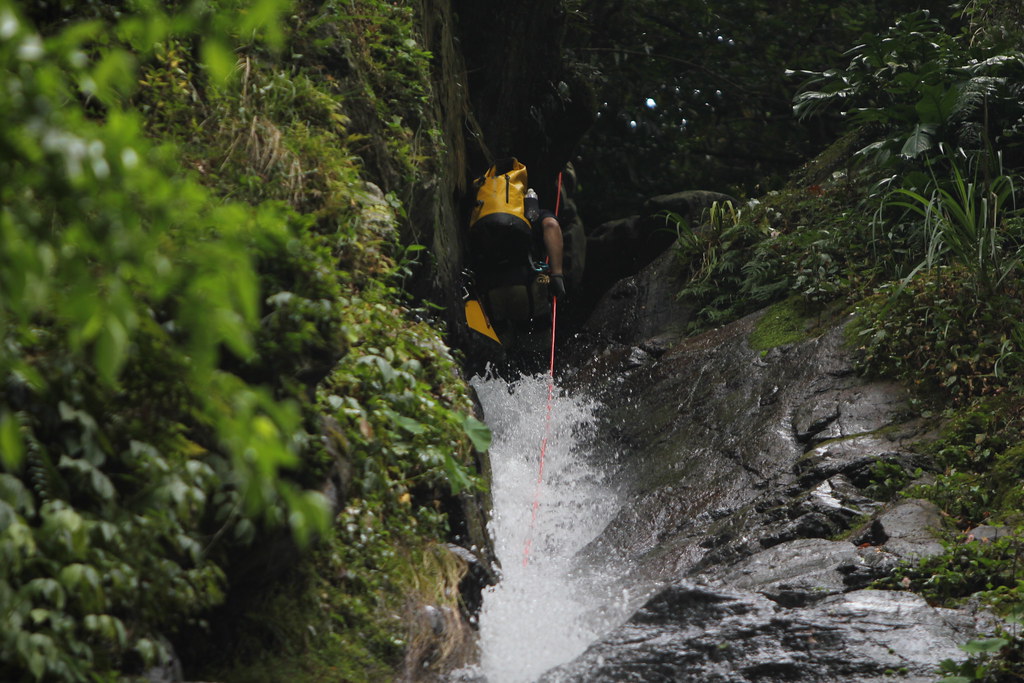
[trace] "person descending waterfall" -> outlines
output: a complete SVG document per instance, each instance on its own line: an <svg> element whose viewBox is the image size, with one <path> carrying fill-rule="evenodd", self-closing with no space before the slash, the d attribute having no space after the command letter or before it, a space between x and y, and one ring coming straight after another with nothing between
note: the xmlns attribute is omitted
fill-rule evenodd
<svg viewBox="0 0 1024 683"><path fill-rule="evenodd" d="M562 229L555 212L541 208L538 193L529 186L526 166L513 157L498 161L475 181L476 200L469 222L469 259L475 293L467 289L466 316L470 327L498 341L492 322L525 322L548 315L550 311L549 298L565 299L566 293L563 252L564 247Z"/></svg>

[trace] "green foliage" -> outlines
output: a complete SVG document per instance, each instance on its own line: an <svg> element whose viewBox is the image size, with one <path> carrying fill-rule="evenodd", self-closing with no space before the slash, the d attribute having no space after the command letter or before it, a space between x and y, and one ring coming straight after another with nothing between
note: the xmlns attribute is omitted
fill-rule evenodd
<svg viewBox="0 0 1024 683"><path fill-rule="evenodd" d="M7 257L0 266L0 374L3 378L5 521L0 536L7 557L0 578L6 627L1 644L4 678L81 680L158 656L160 632L187 622L222 599L225 576L215 557L223 550L213 540L244 530L241 521L289 522L300 537L326 528L323 501L279 476L281 469L295 467L302 433L297 404L224 370L231 357L251 363L259 354L260 286L254 255L257 245L287 243L294 225L286 209L224 203L178 172L174 150L148 141L136 114L119 106L132 89L135 60L117 46L88 58L104 27L98 23L77 24L44 39L5 4L0 64L12 93L0 108L2 135L0 239ZM107 108L101 121L84 107L68 106L80 89ZM173 21L160 15L147 30L167 33ZM141 18L127 16L117 29L130 36Z"/></svg>
<svg viewBox="0 0 1024 683"><path fill-rule="evenodd" d="M247 626L243 639L231 651L239 660L222 661L224 653L213 653L213 665L208 667L207 677L232 683L274 683L278 681L334 681L371 682L394 679L396 670L416 671L418 676L448 670L464 662L467 633L459 628L458 585L466 571L466 564L441 544L424 542L424 530L390 526L357 506L343 511L339 518L342 532L315 550L311 562L267 594L258 597L244 609ZM427 610L444 618L445 640L438 643Z"/></svg>
<svg viewBox="0 0 1024 683"><path fill-rule="evenodd" d="M1017 591L1021 576L1021 544L1002 538L992 542L974 542L951 545L945 553L922 561L916 565L896 569L891 577L886 580L886 585L902 586L921 594L930 601L941 604L954 604L966 597L977 594L983 597L999 597L1005 600L1012 590L1014 603L1021 599Z"/></svg>
<svg viewBox="0 0 1024 683"><path fill-rule="evenodd" d="M949 415L940 439L927 447L939 469L931 483L904 489L902 495L933 500L952 523L943 536L944 553L899 567L889 576L877 583L877 587L918 592L935 605L956 605L969 598L980 601L1013 622L1017 621L1024 598L1020 592L1024 583L1024 525L1020 513L1022 500L1017 474L1024 462L1020 396L1016 395L977 401ZM1020 640L1016 632L999 632L993 637L975 639L962 646L971 656L963 662L945 661L940 668L944 674L968 680L997 681L1020 675ZM994 540L971 535L974 528L983 524L998 527L1001 534Z"/></svg>
<svg viewBox="0 0 1024 683"><path fill-rule="evenodd" d="M1021 500L1021 494L1017 491L1011 473L1021 466L1024 450L1019 445L1024 436L1020 420L1020 395L1012 394L997 398L978 399L951 416L940 441L929 447L941 469L935 483L914 492L936 501L962 529L993 519L1000 523L1014 523Z"/></svg>
<svg viewBox="0 0 1024 683"><path fill-rule="evenodd" d="M886 501L892 500L905 489L910 480L910 475L904 467L898 463L883 459L879 459L872 465L870 483L865 489L865 493L875 500ZM915 475L920 478L922 471L916 470Z"/></svg>
<svg viewBox="0 0 1024 683"><path fill-rule="evenodd" d="M408 323L398 284L408 265L396 263L398 199L366 184L356 150L366 138L345 106L350 83L315 76L294 52L292 66L281 66L274 56L321 31L334 38L362 20L382 30L364 56L380 66L381 99L410 111L425 104L427 55L387 26L411 31L412 11L386 3L371 3L361 20L345 12L310 20L309 7L296 8L294 33L284 19L292 2L265 0L255 3L163 4L61 3L55 14L0 1L0 66L6 94L0 101L0 357L0 678L12 680L105 680L138 673L163 658L166 638L202 630L235 581L231 560L285 527L304 549L314 541L341 544L344 566L354 582L339 600L362 601L374 607L332 631L341 642L358 642L357 632L386 632L390 650L372 647L376 673L387 672L406 625L392 623L390 610L415 576L425 583L447 580L421 571L366 584L376 572L403 571L383 559L397 552L411 558L447 533L440 501L478 485L471 453L488 442L439 335L425 323ZM382 540L358 549L345 521L334 538L319 488L328 472L340 478L359 509L386 526ZM424 166L389 108L385 152L410 174ZM39 33L24 16L44 22Z"/></svg>
<svg viewBox="0 0 1024 683"><path fill-rule="evenodd" d="M943 554L899 566L877 587L918 592L933 604L951 606L970 598L990 607L1012 623L1018 623L1024 599L1024 521L1021 517L1022 498L1017 474L1023 464L1020 396L980 400L950 416L940 439L928 447L940 469L931 483L904 488L904 495L934 501L953 524L945 533ZM961 647L971 655L963 661L945 660L942 664L943 681L1002 681L1021 677L1020 637L1015 629L970 641ZM997 527L1000 535L992 541L971 531L981 523Z"/></svg>
<svg viewBox="0 0 1024 683"><path fill-rule="evenodd" d="M381 0L363 0L354 7L348 2L328 2L325 10L347 14L353 25L351 35L355 37L352 53L367 69L367 83L379 107L384 107L421 118L428 103L430 54L420 46L413 27L416 16L413 4L408 2L385 2Z"/></svg>
<svg viewBox="0 0 1024 683"><path fill-rule="evenodd" d="M347 438L344 446L352 456L354 484L362 497L384 496L384 502L419 489L432 496L437 488L451 486L455 493L474 485L472 476L465 463L469 453L466 447L471 435L483 445L486 430L466 421L471 406L460 394L461 386L453 384L455 365L447 351L426 324L403 325L403 310L376 302L371 291L362 293L369 300L350 299L350 310L356 311L355 330L367 335L358 352L347 355L321 387L319 401L334 414ZM396 328L405 331L399 336L393 335Z"/></svg>
<svg viewBox="0 0 1024 683"><path fill-rule="evenodd" d="M948 390L959 403L974 396L1001 392L1017 384L1014 377L1021 354L1018 279L1022 241L1021 224L1016 203L1017 175L1005 167L1008 158L1017 158L1015 128L1022 111L999 103L1016 98L1014 70L1022 66L1020 54L993 54L1007 45L987 42L984 33L945 35L942 25L925 13L908 16L885 36L859 46L849 69L825 77L834 92L807 91L797 108L842 101L847 109L855 101L875 103L857 110L857 115L890 136L868 148L901 154L902 162L893 166L898 172L878 183L872 196L881 201L872 225L879 271L902 282L881 287L880 294L859 306L860 320L856 323L866 370L891 374L930 388ZM972 12L996 8L999 3L975 3ZM835 78L847 84L837 90Z"/></svg>
<svg viewBox="0 0 1024 683"><path fill-rule="evenodd" d="M881 276L883 270L875 256L877 243L862 212L848 208L849 196L841 187L827 193L821 188L789 187L741 210L720 213L705 225L694 229L679 222L681 237L676 246L689 278L678 296L696 302L697 312L691 328L695 330L727 322L794 295L799 297L800 314L813 314L836 302L853 300Z"/></svg>
<svg viewBox="0 0 1024 683"><path fill-rule="evenodd" d="M677 223L680 234L677 256L688 270L688 281L678 296L682 298L693 298L698 304L698 312L691 326L720 324L752 311L780 296L789 283L775 272L767 272L760 267L765 261L758 258L769 238L771 229L766 221L748 220L743 211L736 210L730 203L724 208L715 207L707 224L693 229L677 216L668 216Z"/></svg>
<svg viewBox="0 0 1024 683"><path fill-rule="evenodd" d="M680 294L697 304L697 329L768 307L771 313L820 313L834 307L858 313L846 330L859 350L858 364L866 374L902 380L919 389L925 417L947 408L948 430L930 452L937 466L928 484L908 486L911 474L898 465L880 461L874 469L869 494L887 501L901 495L932 499L950 522L942 555L900 568L879 586L917 591L936 604L954 605L971 597L1006 615L1024 603L1020 590L1024 527L1019 477L1022 460L1021 404L1024 339L1020 285L1021 220L1016 203L1020 169L1024 164L1020 136L1021 24L985 25L983 17L1020 17L1020 4L978 1L958 7L960 24L921 13L906 16L888 31L871 33L847 54L844 67L816 70L797 101L797 111L820 122L837 109L857 129L831 151L832 159L810 166L784 189L738 211L712 215L705 226L680 228L679 255L689 279ZM943 665L952 680L1007 680L1020 677L1020 640L1016 633L1000 633L964 645L971 656L964 662ZM995 541L969 540L967 532L983 523L1000 527L1006 532ZM860 149L856 164L846 159L845 149Z"/></svg>
<svg viewBox="0 0 1024 683"><path fill-rule="evenodd" d="M410 1L390 2L383 0L333 0L323 3L302 3L291 49L305 61L317 57L309 74L323 92L345 103L345 126L357 129L350 146L359 150L365 174L395 194L400 201L396 206L411 206L416 185L427 182L437 167L444 146L434 120L433 90L431 80L431 53L423 48L424 38L419 32L424 6Z"/></svg>
<svg viewBox="0 0 1024 683"><path fill-rule="evenodd" d="M1022 312L1019 298L1008 293L979 299L964 269L945 267L919 275L905 285L892 283L858 306L858 316L851 329L860 351L862 367L868 372L903 379L929 392L942 391L950 394L954 402L962 403L971 397L1001 393L1016 385L1020 358L1019 316Z"/></svg>
<svg viewBox="0 0 1024 683"><path fill-rule="evenodd" d="M906 208L922 218L921 227L925 234L925 259L918 268L932 268L939 264L951 262L966 267L978 296L985 297L1004 290L1004 282L1021 264L1020 254L1024 241L1015 205L1015 183L1012 177L1001 174L995 177L984 177L976 167L971 178L967 178L954 158L949 161L952 177L947 184L934 175L921 192L914 189L897 188L887 205Z"/></svg>
<svg viewBox="0 0 1024 683"><path fill-rule="evenodd" d="M948 659L941 662L939 672L943 677L938 680L942 683L969 683L974 680L989 683L995 683L1020 677L1020 662L1022 658L1021 641L1012 634L1001 630L993 637L973 639L959 647L970 655L966 660L958 662ZM1021 620L1017 617L1012 620L1018 624Z"/></svg>
<svg viewBox="0 0 1024 683"><path fill-rule="evenodd" d="M895 159L931 158L943 146L979 150L995 148L1017 155L1022 142L1019 120L1024 112L1020 106L1019 85L1024 69L1024 53L985 40L985 34L961 33L951 29L925 9L904 15L886 32L865 35L862 42L847 53L851 61L843 68L798 72L808 78L793 101L796 113L803 118L819 116L832 109L838 110L852 126L875 126L878 138L857 153L879 165ZM970 3L976 7L989 3Z"/></svg>

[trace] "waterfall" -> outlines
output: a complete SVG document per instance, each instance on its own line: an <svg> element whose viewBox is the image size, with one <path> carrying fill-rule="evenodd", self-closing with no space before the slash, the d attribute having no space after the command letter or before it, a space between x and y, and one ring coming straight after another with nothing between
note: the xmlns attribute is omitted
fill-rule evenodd
<svg viewBox="0 0 1024 683"><path fill-rule="evenodd" d="M556 389L547 426L548 375L536 375L510 383L498 378L475 378L472 382L480 398L493 438L491 452L493 510L489 528L500 565L500 583L485 590L479 621L480 664L477 673L489 683L515 683L533 681L548 669L568 661L582 652L588 645L627 617L629 593L618 584L625 571L621 567L584 565L577 560L577 552L593 539L618 511L619 501L604 478L595 455L596 403L585 398L567 395ZM542 483L537 485L542 439L549 428ZM540 504L531 530L531 513L536 496ZM528 560L524 565L525 546L530 541Z"/></svg>

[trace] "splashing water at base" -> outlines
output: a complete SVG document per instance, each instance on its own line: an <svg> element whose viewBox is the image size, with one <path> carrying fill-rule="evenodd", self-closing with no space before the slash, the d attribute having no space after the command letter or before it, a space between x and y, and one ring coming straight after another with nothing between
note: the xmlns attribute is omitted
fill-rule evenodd
<svg viewBox="0 0 1024 683"><path fill-rule="evenodd" d="M601 531L618 510L618 501L596 466L587 460L593 449L596 404L555 391L549 425L547 412L549 376L539 375L508 383L503 380L475 378L472 382L478 393L493 437L491 452L493 513L489 527L501 567L501 582L485 591L479 622L480 661L478 673L490 683L518 683L534 680L550 668L569 661L625 617L629 595L616 585L623 572L612 567L579 566L575 555ZM541 444L546 427L550 429L544 459L543 481L538 485ZM535 496L540 503L531 529L531 516Z"/></svg>

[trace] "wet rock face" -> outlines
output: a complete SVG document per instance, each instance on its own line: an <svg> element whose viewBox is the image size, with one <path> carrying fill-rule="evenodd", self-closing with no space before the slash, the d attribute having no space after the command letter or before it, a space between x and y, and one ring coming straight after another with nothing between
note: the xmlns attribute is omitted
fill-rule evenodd
<svg viewBox="0 0 1024 683"><path fill-rule="evenodd" d="M910 446L931 438L935 426L913 415L907 390L894 382L869 381L857 375L843 340L843 321L816 337L760 353L747 344L760 314L690 339L684 333L688 309L675 299L674 263L667 253L639 273L612 286L578 336L567 384L599 395L605 408L602 416L606 466L628 504L581 556L582 563L613 557L635 568L626 582L636 591L662 586L632 618L571 663L548 673L545 681L883 681L895 674L912 681L931 681L940 660L966 656L956 647L983 630L974 614L931 608L913 593L865 590L874 580L891 573L898 563L943 552L937 538L943 519L927 501L880 502L869 495L880 461L908 472L930 464Z"/></svg>
<svg viewBox="0 0 1024 683"><path fill-rule="evenodd" d="M883 454L895 459L903 453L904 432L917 432L904 426L907 395L895 384L870 385L855 375L843 349L841 327L802 343L760 354L746 343L758 317L753 316L719 330L679 342L659 356L638 357L634 349L644 350L645 339L633 345L619 343L596 355L590 377L604 377L605 421L619 457L608 465L631 503L595 544L595 552L625 555L653 579L691 571L711 549L718 564L795 538L832 537L872 510L849 479L870 480L871 465ZM855 449L838 446L863 436ZM720 539L710 548L704 542L710 534Z"/></svg>
<svg viewBox="0 0 1024 683"><path fill-rule="evenodd" d="M619 629L591 647L577 660L547 673L541 680L549 683L626 681L728 683L791 681L858 682L901 680L919 682L934 681L935 664L942 659L962 656L956 645L970 637L978 626L970 616L951 610L932 608L920 597L909 593L860 590L828 596L812 606L793 610L755 593L711 588L680 582L660 592Z"/></svg>
<svg viewBox="0 0 1024 683"><path fill-rule="evenodd" d="M641 272L616 284L605 296L573 345L570 366L577 369L565 382L599 395L605 406L603 440L610 455L607 466L629 503L589 549L595 558L608 553L633 563L642 579L656 581L725 565L779 544L805 538L832 538L852 531L882 507L864 494L879 460L909 469L925 463L907 447L927 435L928 426L911 414L907 389L893 382L870 382L858 376L843 342L842 322L817 337L759 353L747 342L760 313L696 337L684 337L688 308L674 298L680 282L671 252L667 252ZM888 551L912 557L934 551L933 531L923 531L927 537ZM875 543L867 534L857 542Z"/></svg>

